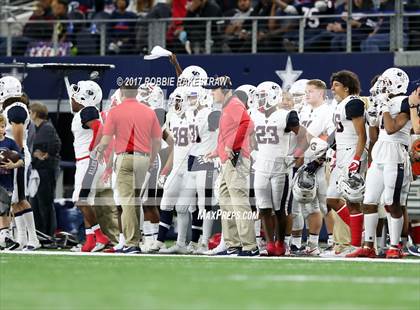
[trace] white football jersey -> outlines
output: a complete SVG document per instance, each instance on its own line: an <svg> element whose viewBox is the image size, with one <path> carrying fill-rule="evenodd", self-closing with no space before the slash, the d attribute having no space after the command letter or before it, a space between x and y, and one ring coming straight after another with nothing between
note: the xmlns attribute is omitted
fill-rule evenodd
<svg viewBox="0 0 420 310"><path fill-rule="evenodd" d="M290 111L279 109L274 112L267 118L264 112L256 115L254 119L255 127L255 136L258 147L258 154L254 168L256 171L275 172L283 172L278 170L282 168L286 158L289 152L289 148L291 144L291 134L285 131L287 125L287 121Z"/></svg>
<svg viewBox="0 0 420 310"><path fill-rule="evenodd" d="M314 108L311 105L307 104L302 109L299 115L299 119L302 126L305 127L310 134L315 137L326 136L330 135L335 129L335 126L333 122L333 112L330 107L326 104L322 104L321 106Z"/></svg>
<svg viewBox="0 0 420 310"><path fill-rule="evenodd" d="M337 150L344 149L355 148L357 144L358 138L355 129L353 125L352 118L361 116L364 117L364 102L357 96L348 96L337 105L333 115L333 121L335 125L336 129L335 139L336 139Z"/></svg>
<svg viewBox="0 0 420 310"><path fill-rule="evenodd" d="M213 112L209 107L205 107L198 111L194 112L188 113L189 129L192 145L190 152L190 155L194 156L198 156L205 155L211 152L216 149L217 143L218 130L212 131L209 130L208 117Z"/></svg>
<svg viewBox="0 0 420 310"><path fill-rule="evenodd" d="M74 114L71 126L71 129L74 137L74 141L73 146L74 146L75 158L79 159L90 155L89 147L92 141L93 137L93 129L86 129L82 127L81 114L80 116L81 111Z"/></svg>
<svg viewBox="0 0 420 310"><path fill-rule="evenodd" d="M174 159L174 166L187 165L187 158L191 147L189 131L189 124L186 117L182 118L177 115L178 114L173 113L170 120L167 123L167 127L171 133L174 139L174 149L173 153Z"/></svg>
<svg viewBox="0 0 420 310"><path fill-rule="evenodd" d="M380 130L378 138L378 141L384 141L400 143L408 147L410 143L410 133L412 126L410 120L405 124L403 128L393 134L387 134L384 125L383 115L381 113L379 122ZM389 111L392 118L396 118L399 113L406 113L410 116L410 110L408 100L406 100L407 96L398 96L391 99L389 103Z"/></svg>

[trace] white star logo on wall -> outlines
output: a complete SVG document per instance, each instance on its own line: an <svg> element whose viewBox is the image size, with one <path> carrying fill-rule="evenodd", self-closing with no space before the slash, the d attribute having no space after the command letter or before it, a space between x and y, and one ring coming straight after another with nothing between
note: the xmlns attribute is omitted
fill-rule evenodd
<svg viewBox="0 0 420 310"><path fill-rule="evenodd" d="M291 86L299 77L303 72L302 70L293 70L292 62L290 56L288 56L285 70L276 70L275 72L282 81L282 89L284 90L288 90Z"/></svg>

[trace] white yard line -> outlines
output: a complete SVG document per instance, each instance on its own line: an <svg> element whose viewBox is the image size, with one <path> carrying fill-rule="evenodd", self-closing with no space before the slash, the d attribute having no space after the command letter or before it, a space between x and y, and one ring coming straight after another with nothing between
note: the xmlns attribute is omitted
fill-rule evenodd
<svg viewBox="0 0 420 310"><path fill-rule="evenodd" d="M96 252L98 253L93 253L62 251L33 251L29 252L19 251L1 251L0 254L15 255L28 255L73 256L117 257L136 257L140 259L143 257L168 257L175 258L173 257L186 258L200 258L223 259L229 258L230 259L241 259L264 260L296 260L307 261L330 262L335 261L358 262L380 263L401 264L420 264L420 259L389 259L379 258L375 259L365 258L354 258L332 257L331 258L319 257L248 257L226 256L215 256L193 255L183 255L161 254L136 254L106 253Z"/></svg>
<svg viewBox="0 0 420 310"><path fill-rule="evenodd" d="M334 283L341 282L345 283L366 284L405 284L420 285L420 280L415 278L405 277L371 277L359 276L355 277L343 276L329 276L307 275L255 275L249 276L242 274L238 275L230 276L229 279L235 281L248 281L283 282L319 282Z"/></svg>

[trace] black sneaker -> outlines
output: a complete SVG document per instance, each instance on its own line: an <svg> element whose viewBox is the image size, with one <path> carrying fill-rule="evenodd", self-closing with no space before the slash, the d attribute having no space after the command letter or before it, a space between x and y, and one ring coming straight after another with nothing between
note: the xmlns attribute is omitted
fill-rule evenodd
<svg viewBox="0 0 420 310"><path fill-rule="evenodd" d="M247 257L255 256L259 256L259 250L258 248L254 248L256 249L246 251L242 251L237 255L240 256L244 256L242 257L249 256Z"/></svg>
<svg viewBox="0 0 420 310"><path fill-rule="evenodd" d="M303 255L303 253L305 249L303 246L301 247L300 248L293 244L290 247L290 255L293 256L298 256Z"/></svg>
<svg viewBox="0 0 420 310"><path fill-rule="evenodd" d="M239 255L239 254L242 250L242 248L240 247L231 247L226 250L219 253L216 255L226 255L228 256L233 255L231 256Z"/></svg>
<svg viewBox="0 0 420 310"><path fill-rule="evenodd" d="M135 246L130 246L132 247L125 247L122 251L121 253L126 254L140 254L141 252L140 248Z"/></svg>

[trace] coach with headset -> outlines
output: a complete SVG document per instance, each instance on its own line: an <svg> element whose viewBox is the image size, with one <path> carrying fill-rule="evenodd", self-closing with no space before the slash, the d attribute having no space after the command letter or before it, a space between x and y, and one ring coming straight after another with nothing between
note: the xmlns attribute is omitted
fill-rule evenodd
<svg viewBox="0 0 420 310"><path fill-rule="evenodd" d="M232 255L236 254L239 256L254 256L259 255L255 237L254 220L247 216L252 213L249 201L250 151L250 136L254 129L254 125L247 111L246 103L248 98L245 92L239 91L231 92L232 84L229 77L221 77L217 79L216 87L213 91L214 102L223 102L219 125L219 131L217 148L209 157L219 157L222 163L221 177L219 191L219 202L222 213L222 229L223 237L227 248L226 255Z"/></svg>

